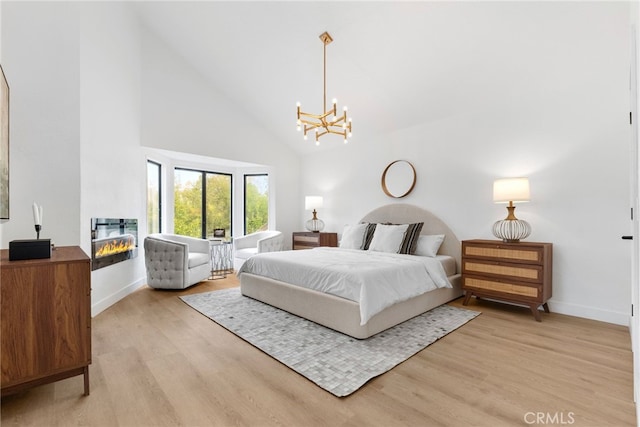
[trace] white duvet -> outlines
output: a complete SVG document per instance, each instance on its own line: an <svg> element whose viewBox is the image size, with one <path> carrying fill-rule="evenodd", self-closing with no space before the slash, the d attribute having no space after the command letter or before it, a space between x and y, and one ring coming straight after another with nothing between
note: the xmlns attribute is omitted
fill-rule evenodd
<svg viewBox="0 0 640 427"><path fill-rule="evenodd" d="M373 316L387 307L437 288L452 287L438 258L338 248L321 247L308 250L273 252L257 254L248 259L238 272L238 276L245 272L270 278L348 299L359 303L362 326Z"/></svg>

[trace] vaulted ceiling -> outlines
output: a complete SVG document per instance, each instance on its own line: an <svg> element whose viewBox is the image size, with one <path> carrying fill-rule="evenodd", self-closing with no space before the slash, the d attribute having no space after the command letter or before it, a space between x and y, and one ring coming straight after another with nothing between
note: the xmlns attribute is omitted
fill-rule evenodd
<svg viewBox="0 0 640 427"><path fill-rule="evenodd" d="M136 8L142 22L222 91L247 111L247 119L257 121L280 139L303 154L317 150L312 141L303 141L301 133L295 132L295 104L300 101L305 111L319 113L322 108L322 45L318 35L327 30L335 40L327 48L327 98L338 98L339 108L348 105L354 128L352 143L361 143L371 136L514 102L518 97L547 91L548 82L580 84L580 77L571 63L573 54L589 48L590 39L586 40L581 28L609 30L606 23L598 19L601 4L545 2L292 2L241 2L137 2ZM327 136L320 139L323 147L338 147L343 143L339 136Z"/></svg>

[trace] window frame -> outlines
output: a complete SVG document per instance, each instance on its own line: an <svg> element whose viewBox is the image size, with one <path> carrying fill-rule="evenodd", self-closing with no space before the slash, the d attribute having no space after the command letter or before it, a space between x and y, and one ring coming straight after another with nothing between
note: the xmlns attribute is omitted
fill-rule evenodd
<svg viewBox="0 0 640 427"><path fill-rule="evenodd" d="M175 210L175 171L180 170L200 173L202 178L201 199L201 204L200 208L201 212L201 234L200 238L207 239L207 220L206 207L207 201L206 197L207 191L207 174L228 176L230 181L229 183L230 201L229 224L230 230L233 230L233 207L234 203L233 200L234 195L233 186L233 173L219 172L210 170L188 167L174 166L173 170L174 170L173 188L174 194L174 212ZM175 229L175 215L174 213L173 221Z"/></svg>
<svg viewBox="0 0 640 427"><path fill-rule="evenodd" d="M147 234L162 233L163 215L162 216L163 208L163 200L162 171L163 167L162 163L149 159L147 159L147 216ZM156 231L150 232L149 215L149 165L157 166L158 201L158 230Z"/></svg>

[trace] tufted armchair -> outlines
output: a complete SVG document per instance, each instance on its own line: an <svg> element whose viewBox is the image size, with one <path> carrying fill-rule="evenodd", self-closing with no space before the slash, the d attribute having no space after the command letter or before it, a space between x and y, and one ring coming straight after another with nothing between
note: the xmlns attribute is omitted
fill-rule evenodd
<svg viewBox="0 0 640 427"><path fill-rule="evenodd" d="M152 234L144 239L145 259L145 265L147 273L147 283L150 287L166 289L183 289L208 278L211 272L210 255L210 245L208 240L170 234Z"/></svg>
<svg viewBox="0 0 640 427"><path fill-rule="evenodd" d="M243 236L234 238L233 242L234 248L234 268L236 272L238 271L246 259L257 253L277 251L281 251L283 248L283 236L281 231L260 231Z"/></svg>

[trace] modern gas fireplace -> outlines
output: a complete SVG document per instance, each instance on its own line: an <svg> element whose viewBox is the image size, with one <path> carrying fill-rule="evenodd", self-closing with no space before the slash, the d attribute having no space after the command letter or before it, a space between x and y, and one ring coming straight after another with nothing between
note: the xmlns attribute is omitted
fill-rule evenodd
<svg viewBox="0 0 640 427"><path fill-rule="evenodd" d="M92 248L91 252L92 264L92 270L98 269L112 265L136 257L138 250L137 225L137 219L97 218L92 218L91 223L91 232Z"/></svg>

